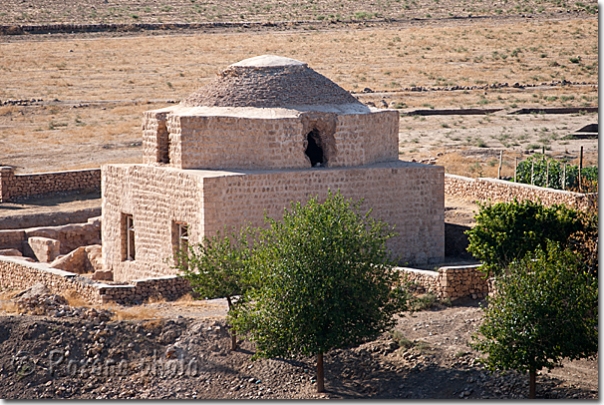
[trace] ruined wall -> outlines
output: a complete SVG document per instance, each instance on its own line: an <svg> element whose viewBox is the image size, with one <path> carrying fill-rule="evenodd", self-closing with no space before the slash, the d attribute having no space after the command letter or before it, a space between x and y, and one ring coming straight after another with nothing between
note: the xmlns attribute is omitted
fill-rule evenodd
<svg viewBox="0 0 604 405"><path fill-rule="evenodd" d="M45 227L37 227L22 229L16 229L0 230L0 249L7 249L12 248L17 249L25 255L32 257L31 251L28 255L28 249L27 242L30 237L44 237L60 241L60 254L65 254L81 246L97 244L101 244L101 222L99 218L89 218L88 222L84 223Z"/></svg>
<svg viewBox="0 0 604 405"><path fill-rule="evenodd" d="M20 200L39 195L51 194L55 193L75 191L96 191L100 190L101 169L82 170L33 174L15 175L11 167L2 167L0 170L0 202Z"/></svg>
<svg viewBox="0 0 604 405"><path fill-rule="evenodd" d="M43 263L30 263L18 258L0 256L0 290L20 290L28 288L38 283L44 283L52 293L62 295L70 290L75 291L86 301L99 304L113 302L121 304L139 304L150 298L164 298L168 300L174 300L191 291L190 285L185 279L174 276L136 280L129 284L123 285L115 285L96 282L88 278L69 272L52 268Z"/></svg>
<svg viewBox="0 0 604 405"><path fill-rule="evenodd" d="M444 256L444 168L400 161L352 168L323 168L287 171L234 173L228 176L204 178L204 234L211 235L227 226L237 228L246 223L256 226L263 225L264 213L273 218L281 218L284 208L290 206L290 201L305 201L311 196L318 196L321 200L325 198L329 189L335 192L339 189L345 197L356 200L364 199L363 210L373 209L372 215L394 226L398 235L389 240L388 245L401 263L423 263L440 261Z"/></svg>
<svg viewBox="0 0 604 405"><path fill-rule="evenodd" d="M174 220L189 223L189 237L192 242L198 241L201 233L202 194L201 185L196 176L191 176L188 171L139 165L109 165L103 167L102 202L102 218L103 262L106 268L114 271L114 280L120 281L174 274L176 272L165 261L173 256L172 237ZM133 215L135 231L135 261L125 260L122 214Z"/></svg>
<svg viewBox="0 0 604 405"><path fill-rule="evenodd" d="M537 202L539 201L545 205L561 204L565 204L576 209L585 209L593 203L593 195L572 192L534 186L526 184L509 182L509 181L487 178L479 178L477 179L454 175L445 174L445 194L452 196L470 197L481 201L504 202L510 202L515 198L519 201L529 200Z"/></svg>
<svg viewBox="0 0 604 405"><path fill-rule="evenodd" d="M37 263L30 263L18 258L0 256L0 290L18 290L28 288L37 283L44 283L52 293L58 294L62 294L69 290L74 290L84 299L90 302L97 303L101 302L97 289L83 277L61 270L50 268L47 264Z"/></svg>
<svg viewBox="0 0 604 405"><path fill-rule="evenodd" d="M479 265L469 265L465 266L446 266L440 267L437 271L423 270L402 267L396 268L404 274L408 281L416 284L420 292L432 292L440 299L447 298L451 300L464 297L471 297L475 299L480 299L486 297L490 292L491 284L478 269Z"/></svg>

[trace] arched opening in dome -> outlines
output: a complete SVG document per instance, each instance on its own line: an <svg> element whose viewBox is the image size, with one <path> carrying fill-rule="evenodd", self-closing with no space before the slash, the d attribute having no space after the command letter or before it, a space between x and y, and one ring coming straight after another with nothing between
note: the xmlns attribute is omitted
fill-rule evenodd
<svg viewBox="0 0 604 405"><path fill-rule="evenodd" d="M325 161L324 152L321 146L321 140L319 132L317 129L313 129L312 131L307 134L307 147L305 153L309 158L311 163L311 167L319 167L324 165Z"/></svg>

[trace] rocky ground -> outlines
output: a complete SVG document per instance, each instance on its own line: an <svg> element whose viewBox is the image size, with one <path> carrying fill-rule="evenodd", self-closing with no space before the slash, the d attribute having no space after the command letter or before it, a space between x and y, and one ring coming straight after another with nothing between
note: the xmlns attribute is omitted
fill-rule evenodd
<svg viewBox="0 0 604 405"><path fill-rule="evenodd" d="M314 359L302 358L294 360L276 359L252 360L255 345L243 339L237 352L229 351L230 337L224 320L225 304L219 300L208 303L187 301L153 303L127 309L131 319L125 319L125 309L115 307L109 310L74 309L56 296L43 295L36 298L38 315L32 315L22 303L33 301L27 295L3 301L4 312L0 312L0 396L7 399L68 398L89 399L198 398L302 399L325 398L488 399L524 399L528 393L528 376L515 373L488 373L478 361L479 354L471 350L467 344L480 321L482 311L477 300L458 301L452 306L436 304L425 310L402 316L395 330L384 334L375 341L355 347L332 351L326 355L326 393L316 394ZM564 368L539 375L537 396L541 398L598 398L598 365L596 360L566 363Z"/></svg>

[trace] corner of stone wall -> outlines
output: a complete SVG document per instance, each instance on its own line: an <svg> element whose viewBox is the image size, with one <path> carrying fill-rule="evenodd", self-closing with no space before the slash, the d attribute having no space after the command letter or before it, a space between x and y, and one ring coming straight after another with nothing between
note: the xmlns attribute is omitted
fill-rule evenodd
<svg viewBox="0 0 604 405"><path fill-rule="evenodd" d="M15 179L14 169L9 166L0 166L0 202L6 202L10 201L11 197L11 189L14 183Z"/></svg>

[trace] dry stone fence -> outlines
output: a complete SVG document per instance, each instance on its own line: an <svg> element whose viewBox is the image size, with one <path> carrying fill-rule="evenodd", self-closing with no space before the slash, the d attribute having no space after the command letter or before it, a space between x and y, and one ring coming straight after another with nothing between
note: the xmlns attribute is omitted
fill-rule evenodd
<svg viewBox="0 0 604 405"><path fill-rule="evenodd" d="M36 196L66 192L81 191L100 191L101 183L101 169L67 171L31 174L16 175L13 168L8 166L0 166L0 202L4 202L21 200Z"/></svg>
<svg viewBox="0 0 604 405"><path fill-rule="evenodd" d="M556 204L565 204L571 208L583 210L591 206L597 196L594 194L586 194L541 187L527 184L517 183L491 178L479 178L475 179L451 174L445 174L445 194L451 196L470 197L483 202L491 201L494 202L510 202L517 198L518 201L529 200L549 206Z"/></svg>

